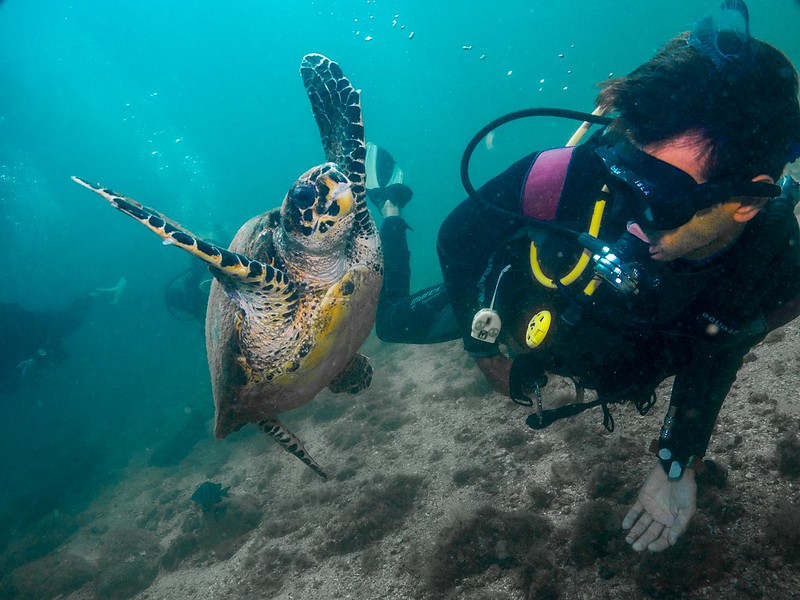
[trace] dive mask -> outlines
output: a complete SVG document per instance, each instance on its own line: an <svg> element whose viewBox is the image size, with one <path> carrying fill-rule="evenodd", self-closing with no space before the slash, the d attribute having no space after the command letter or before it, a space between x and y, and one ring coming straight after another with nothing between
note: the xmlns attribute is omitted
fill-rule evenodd
<svg viewBox="0 0 800 600"><path fill-rule="evenodd" d="M686 223L699 211L738 196L775 198L782 192L779 186L765 182L739 181L698 183L687 173L640 150L628 141L621 141L612 145L598 147L595 152L613 179L609 184L613 192L624 191L621 197L630 218L646 229L663 230L672 230Z"/></svg>

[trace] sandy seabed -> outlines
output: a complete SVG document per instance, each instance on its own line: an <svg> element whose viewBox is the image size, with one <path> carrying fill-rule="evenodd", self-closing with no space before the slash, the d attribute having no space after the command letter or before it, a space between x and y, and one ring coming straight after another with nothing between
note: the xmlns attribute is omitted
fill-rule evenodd
<svg viewBox="0 0 800 600"><path fill-rule="evenodd" d="M75 519L76 527L58 549L5 575L5 594L11 598L133 598L144 600L271 598L278 600L452 598L479 599L800 598L800 517L798 513L800 335L800 320L773 333L749 354L724 408L707 457L714 462L699 479L699 511L688 532L675 547L659 555L638 555L627 547L619 524L653 462L646 448L658 431L668 398L669 381L659 389L659 403L643 418L630 406L612 407L617 430L607 433L598 408L536 432L524 425L528 410L490 391L458 342L428 347L384 345L371 337L363 351L373 359L375 378L372 388L356 396L321 394L307 407L284 416L285 420L331 477L325 482L252 427L218 443L210 433L175 467L153 467L145 457L131 464L120 482L108 488ZM198 484L208 479L230 487L229 496L207 513L189 500ZM546 405L574 401L573 383L553 377L543 391Z"/></svg>

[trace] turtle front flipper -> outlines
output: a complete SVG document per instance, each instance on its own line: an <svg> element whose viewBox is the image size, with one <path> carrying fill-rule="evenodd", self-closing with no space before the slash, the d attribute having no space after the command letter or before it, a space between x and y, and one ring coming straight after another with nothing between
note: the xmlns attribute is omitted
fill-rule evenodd
<svg viewBox="0 0 800 600"><path fill-rule="evenodd" d="M366 389L370 386L372 381L373 369L368 358L360 353L356 354L347 366L329 383L328 388L332 393L345 393L356 394Z"/></svg>
<svg viewBox="0 0 800 600"><path fill-rule="evenodd" d="M199 238L161 213L138 202L108 189L73 176L72 180L103 197L115 208L137 220L163 239L164 244L175 245L206 262L222 273L237 280L257 285L270 285L271 289L292 288L285 290L287 294L294 292L294 285L290 283L288 275L268 264L251 259Z"/></svg>
<svg viewBox="0 0 800 600"><path fill-rule="evenodd" d="M337 63L320 54L308 54L303 57L300 70L318 127L327 161L335 163L350 182L354 200L357 228L363 231L365 235L372 235L374 227L367 207L365 182L366 178L366 149L361 107L360 94L346 77Z"/></svg>
<svg viewBox="0 0 800 600"><path fill-rule="evenodd" d="M354 88L337 63L320 54L308 54L303 57L301 65L301 73L314 115L318 125L327 161L335 163L353 184L364 184L365 172L366 149L359 92Z"/></svg>
<svg viewBox="0 0 800 600"><path fill-rule="evenodd" d="M258 422L258 428L271 437L288 452L292 454L309 467L317 474L324 479L328 479L327 475L317 463L309 456L300 440L295 436L277 419L266 419Z"/></svg>

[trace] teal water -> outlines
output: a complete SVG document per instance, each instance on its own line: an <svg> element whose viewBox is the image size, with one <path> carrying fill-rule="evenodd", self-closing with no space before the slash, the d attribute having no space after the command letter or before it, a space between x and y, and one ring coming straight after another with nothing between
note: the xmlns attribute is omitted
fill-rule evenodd
<svg viewBox="0 0 800 600"><path fill-rule="evenodd" d="M130 283L119 307L99 307L67 342L70 358L14 394L0 397L0 523L19 524L70 502L101 483L197 411L212 416L201 327L172 319L162 302L165 285L189 263L180 251L162 248L154 236L69 180L71 174L99 182L159 209L198 234L220 228L233 231L248 218L278 205L295 177L324 158L298 72L301 55L318 51L336 60L361 90L367 138L391 150L416 195L405 214L412 227L414 287L438 282L434 244L439 222L464 196L457 169L465 143L483 124L508 111L536 105L590 110L599 79L626 72L648 58L665 40L688 27L717 3L682 0L667 2L509 0L501 3L362 0L272 2L100 1L5 0L0 5L0 237L3 249L0 300L36 309L59 308L87 289L111 285L123 274ZM496 133L492 151L476 152L474 176L478 182L534 148L564 143L574 125L544 121L509 126ZM800 39L796 35L800 6L795 0L751 0L752 33L777 45L800 65Z"/></svg>

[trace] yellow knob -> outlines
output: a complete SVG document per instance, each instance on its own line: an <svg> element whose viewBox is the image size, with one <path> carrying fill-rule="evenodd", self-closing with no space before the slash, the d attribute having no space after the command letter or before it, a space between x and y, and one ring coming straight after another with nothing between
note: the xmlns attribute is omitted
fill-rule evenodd
<svg viewBox="0 0 800 600"><path fill-rule="evenodd" d="M526 333L526 342L529 348L535 348L543 342L547 335L551 326L552 318L550 311L546 310L542 310L534 315L529 322Z"/></svg>

